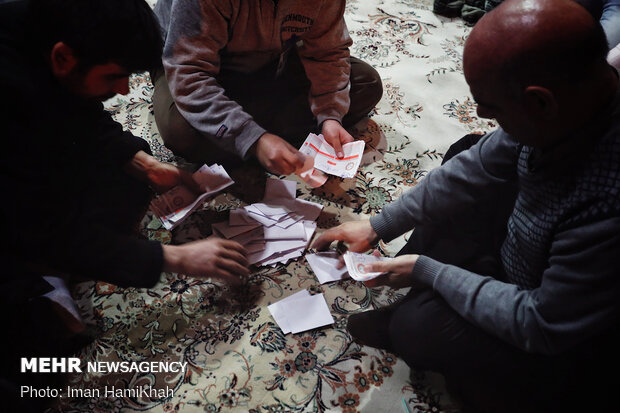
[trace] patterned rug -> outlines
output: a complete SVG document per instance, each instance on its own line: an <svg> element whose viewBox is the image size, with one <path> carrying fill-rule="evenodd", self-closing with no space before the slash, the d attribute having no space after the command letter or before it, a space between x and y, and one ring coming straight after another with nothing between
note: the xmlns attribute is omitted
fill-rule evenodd
<svg viewBox="0 0 620 413"><path fill-rule="evenodd" d="M71 387L89 389L112 385L119 389L145 386L172 389L165 398L131 397L60 398L52 410L67 412L175 411L192 412L457 412L460 406L446 393L440 375L410 369L393 354L353 343L345 328L347 315L387 305L406 293L382 288L370 289L352 279L320 286L304 257L283 266L256 268L246 287L233 291L216 281L193 279L182 274L164 273L154 289L122 289L106 283L81 283L74 290L80 309L99 337L78 355L84 361L187 361L189 368L185 373L80 374L69 378ZM345 18L354 41L351 53L376 67L384 81L384 95L368 121L356 127L354 135L367 143L363 164L354 180L331 177L323 188L312 190L299 183L297 196L326 206L318 220L319 232L342 222L369 217L423 179L426 173L439 165L448 145L467 133L487 131L496 125L476 117L475 108L462 74L461 59L464 41L470 29L459 19L448 19L432 14L432 0L348 0ZM231 173L237 184L210 201L174 232L166 231L150 213L144 218L144 235L165 243L180 243L209 236L211 223L226 220L228 210L262 199L265 174L253 165ZM157 159L184 164L183 160L174 157L163 145L154 122L151 100L152 84L145 73L131 78L131 94L108 101L106 107L125 128L148 141ZM324 294L336 323L301 334L283 334L267 310L267 305L303 289ZM379 245L385 254L393 255L406 241L406 234L391 243Z"/></svg>

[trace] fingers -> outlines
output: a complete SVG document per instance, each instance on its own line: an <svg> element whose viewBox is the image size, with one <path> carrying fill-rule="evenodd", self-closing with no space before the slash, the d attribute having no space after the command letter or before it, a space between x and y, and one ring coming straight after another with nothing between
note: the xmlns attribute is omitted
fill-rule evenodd
<svg viewBox="0 0 620 413"><path fill-rule="evenodd" d="M337 239L337 232L334 227L334 229L330 229L324 232L316 239L312 245L312 248L319 250L317 251L322 251L327 250L333 241Z"/></svg>
<svg viewBox="0 0 620 413"><path fill-rule="evenodd" d="M391 262L389 261L379 261L371 263L363 265L366 272L381 272L379 273L389 272L391 268Z"/></svg>
<svg viewBox="0 0 620 413"><path fill-rule="evenodd" d="M179 168L180 179L181 181L188 189L197 194L199 194L205 191L205 189L200 187L200 185L193 179L192 174L187 171L180 169Z"/></svg>
<svg viewBox="0 0 620 413"><path fill-rule="evenodd" d="M354 142L355 140L350 133L349 133L344 129L342 129L342 131L340 135L340 142L343 144Z"/></svg>
<svg viewBox="0 0 620 413"><path fill-rule="evenodd" d="M333 147L338 158L343 158L344 156L341 143L339 138L340 137L336 136L330 140L330 143Z"/></svg>
<svg viewBox="0 0 620 413"><path fill-rule="evenodd" d="M285 170L283 174L287 175L292 173L299 169L303 168L305 161L305 156L297 150L291 146L287 144L280 155L281 158L284 163L283 165Z"/></svg>

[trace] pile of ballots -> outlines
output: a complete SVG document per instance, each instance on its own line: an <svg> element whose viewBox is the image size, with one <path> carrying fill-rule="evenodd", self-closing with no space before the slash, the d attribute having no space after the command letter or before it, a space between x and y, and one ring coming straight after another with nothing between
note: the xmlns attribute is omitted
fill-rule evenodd
<svg viewBox="0 0 620 413"><path fill-rule="evenodd" d="M221 191L234 183L234 182L221 165L215 164L210 166L204 165L193 174L192 178L197 182L203 193L197 194L193 192L183 185L176 186L155 198L150 204L150 208L157 217L161 219L163 225L166 229L170 230L180 224L193 212L202 206L207 197L209 197Z"/></svg>
<svg viewBox="0 0 620 413"><path fill-rule="evenodd" d="M288 180L267 179L264 196L262 202L251 204L235 210L231 210L228 221L212 224L213 233L218 236L239 242L246 248L249 263L259 266L274 266L280 263L285 263L292 259L300 257L304 252L316 229L316 220L324 207L320 204L296 198L296 182Z"/></svg>

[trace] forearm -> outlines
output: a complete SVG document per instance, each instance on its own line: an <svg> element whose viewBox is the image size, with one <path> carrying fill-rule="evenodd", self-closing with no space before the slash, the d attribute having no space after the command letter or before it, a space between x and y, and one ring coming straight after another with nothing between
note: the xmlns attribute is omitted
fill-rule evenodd
<svg viewBox="0 0 620 413"><path fill-rule="evenodd" d="M320 13L322 19L314 24L311 32L305 37L303 46L298 50L301 60L311 84L309 100L311 109L316 118L319 125L329 118L340 122L349 109L350 103L350 47L352 43L343 17L345 1L323 1Z"/></svg>
<svg viewBox="0 0 620 413"><path fill-rule="evenodd" d="M432 170L415 186L395 201L385 206L380 214L371 218L371 226L383 240L389 241L419 225L432 224L439 226L448 225L456 225L464 220L475 216L480 207L506 188L507 184L516 180L516 164L519 146L507 135L499 130L482 138L476 145L452 158L443 165Z"/></svg>
<svg viewBox="0 0 620 413"><path fill-rule="evenodd" d="M485 331L517 347L530 352L548 354L557 354L569 349L602 331L616 325L620 315L617 303L620 298L620 285L617 280L617 269L620 265L617 252L620 245L620 236L618 232L619 219L610 219L564 232L557 235L550 249L549 267L541 274L542 284L533 290L520 289L516 285L498 281L490 277L482 276L451 265L446 265L424 256L419 257L410 276L412 283L430 286L461 316Z"/></svg>

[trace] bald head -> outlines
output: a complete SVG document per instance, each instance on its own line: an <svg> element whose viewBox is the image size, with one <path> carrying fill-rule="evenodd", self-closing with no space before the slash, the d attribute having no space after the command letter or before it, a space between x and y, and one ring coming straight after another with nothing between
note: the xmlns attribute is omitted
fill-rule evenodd
<svg viewBox="0 0 620 413"><path fill-rule="evenodd" d="M573 0L507 0L482 18L473 29L465 45L463 61L464 73L472 94L478 103L478 116L488 118L495 118L502 128L523 143L534 146L547 146L552 145L572 130L583 126L592 119L601 108L610 101L617 87L618 80L606 60L608 49L605 35L599 23L581 6Z"/></svg>
<svg viewBox="0 0 620 413"><path fill-rule="evenodd" d="M605 61L608 50L605 36L601 27L581 5L571 0L507 0L494 10L486 15L476 24L467 41L464 54L464 63L466 75L486 75L493 73L501 76L504 80L541 83L550 86L563 80L578 81L583 77L586 70L593 64L606 65Z"/></svg>

